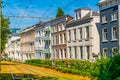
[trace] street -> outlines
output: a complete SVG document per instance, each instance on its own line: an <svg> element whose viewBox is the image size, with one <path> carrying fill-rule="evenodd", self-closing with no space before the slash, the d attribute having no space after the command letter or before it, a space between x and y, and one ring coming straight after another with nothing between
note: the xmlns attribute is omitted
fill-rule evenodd
<svg viewBox="0 0 120 80"><path fill-rule="evenodd" d="M43 79L46 80L91 80L87 77L84 77L77 75L68 74L59 72L54 70L42 67L38 67L25 64L13 62L7 62L3 61L2 64L2 69L1 74L10 74L12 77L13 79L15 75L20 75L18 76L25 74L23 75L28 74L37 76L41 77L45 76L43 77L51 77L51 79ZM42 80L41 78L40 80ZM53 78L55 79L52 79Z"/></svg>

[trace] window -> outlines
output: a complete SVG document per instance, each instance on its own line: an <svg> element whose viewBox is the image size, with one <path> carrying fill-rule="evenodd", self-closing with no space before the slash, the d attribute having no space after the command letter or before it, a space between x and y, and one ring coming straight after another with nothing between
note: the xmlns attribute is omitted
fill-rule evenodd
<svg viewBox="0 0 120 80"><path fill-rule="evenodd" d="M58 44L58 36L56 36L56 44Z"/></svg>
<svg viewBox="0 0 120 80"><path fill-rule="evenodd" d="M107 19L105 15L103 16L102 17L102 23L106 23L107 21Z"/></svg>
<svg viewBox="0 0 120 80"><path fill-rule="evenodd" d="M39 52L40 57L41 56L41 52Z"/></svg>
<svg viewBox="0 0 120 80"><path fill-rule="evenodd" d="M117 27L112 27L112 40L116 40L117 38Z"/></svg>
<svg viewBox="0 0 120 80"><path fill-rule="evenodd" d="M63 37L61 33L60 35L60 40L62 45L63 42L63 38L61 37Z"/></svg>
<svg viewBox="0 0 120 80"><path fill-rule="evenodd" d="M86 49L87 55L87 59L90 59L90 46L87 46Z"/></svg>
<svg viewBox="0 0 120 80"><path fill-rule="evenodd" d="M69 41L71 41L71 31L69 29Z"/></svg>
<svg viewBox="0 0 120 80"><path fill-rule="evenodd" d="M76 12L76 21L78 18L78 16Z"/></svg>
<svg viewBox="0 0 120 80"><path fill-rule="evenodd" d="M80 33L80 41L82 38L82 28L79 29Z"/></svg>
<svg viewBox="0 0 120 80"><path fill-rule="evenodd" d="M86 37L88 40L89 36L89 26L87 26L86 29Z"/></svg>
<svg viewBox="0 0 120 80"><path fill-rule="evenodd" d="M61 55L61 59L63 59L63 54L62 49L60 49Z"/></svg>
<svg viewBox="0 0 120 80"><path fill-rule="evenodd" d="M107 57L108 50L106 49L108 48L103 48L103 57Z"/></svg>
<svg viewBox="0 0 120 80"><path fill-rule="evenodd" d="M74 40L76 40L76 29L74 29Z"/></svg>
<svg viewBox="0 0 120 80"><path fill-rule="evenodd" d="M102 36L103 34L103 41L107 41L107 29L105 27L102 31L103 31L102 34L103 32Z"/></svg>
<svg viewBox="0 0 120 80"><path fill-rule="evenodd" d="M80 56L82 60L83 58L83 48L84 47L80 46Z"/></svg>
<svg viewBox="0 0 120 80"><path fill-rule="evenodd" d="M66 34L64 32L64 43L66 43Z"/></svg>
<svg viewBox="0 0 120 80"><path fill-rule="evenodd" d="M71 49L71 47L69 47L69 52L70 58L72 58Z"/></svg>
<svg viewBox="0 0 120 80"><path fill-rule="evenodd" d="M116 14L115 12L111 14L111 21L117 20L117 12Z"/></svg>
<svg viewBox="0 0 120 80"><path fill-rule="evenodd" d="M112 49L112 56L113 56L118 53L118 49L119 48L115 47L113 48Z"/></svg>
<svg viewBox="0 0 120 80"><path fill-rule="evenodd" d="M75 45L74 50L75 54L75 58L77 58L77 49Z"/></svg>
<svg viewBox="0 0 120 80"><path fill-rule="evenodd" d="M64 53L66 59L67 58L66 49L64 49Z"/></svg>

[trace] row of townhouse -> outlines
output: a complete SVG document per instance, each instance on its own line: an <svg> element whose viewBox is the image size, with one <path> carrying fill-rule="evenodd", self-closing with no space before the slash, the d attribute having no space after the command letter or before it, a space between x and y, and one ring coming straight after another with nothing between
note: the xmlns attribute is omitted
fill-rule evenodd
<svg viewBox="0 0 120 80"><path fill-rule="evenodd" d="M21 31L20 35L20 39L21 59L23 61L30 59L52 59L50 60L57 59L78 59L94 61L96 57L102 56L106 57L107 56L111 56L115 54L113 52L120 50L120 0L100 0L98 4L97 5L99 6L100 10L99 12L93 11L91 9L87 8L81 8L74 10L74 18L68 15L63 16L59 18L54 19L47 22L40 22L37 24L33 26L27 28Z"/></svg>
<svg viewBox="0 0 120 80"><path fill-rule="evenodd" d="M21 46L21 52L23 61L27 60L28 59L78 59L91 60L95 60L95 55L98 55L99 51L99 35L98 31L99 25L99 13L94 11L92 11L89 9L83 8L81 8L74 11L75 15L75 19L68 15L65 15L59 18L54 19L47 22L40 22L37 24L31 27L29 27L23 30L20 34L21 40L20 38ZM94 35L95 34L97 35Z"/></svg>

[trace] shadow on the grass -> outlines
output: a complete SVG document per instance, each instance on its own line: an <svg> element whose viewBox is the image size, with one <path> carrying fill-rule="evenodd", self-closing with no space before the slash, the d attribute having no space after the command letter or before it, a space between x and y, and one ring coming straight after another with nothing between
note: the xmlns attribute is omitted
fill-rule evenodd
<svg viewBox="0 0 120 80"><path fill-rule="evenodd" d="M13 74L14 77L13 78L16 80L57 80L59 79L55 77L45 76L40 76L40 77L36 75L28 74ZM13 80L11 75L11 74L6 73L2 74L4 73L0 74L0 80Z"/></svg>

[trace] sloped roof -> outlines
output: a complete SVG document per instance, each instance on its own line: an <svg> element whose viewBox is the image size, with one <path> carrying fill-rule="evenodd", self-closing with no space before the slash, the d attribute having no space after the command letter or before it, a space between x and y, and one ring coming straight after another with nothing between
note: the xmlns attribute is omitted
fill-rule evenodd
<svg viewBox="0 0 120 80"><path fill-rule="evenodd" d="M89 22L88 18L89 19L92 19L94 15L95 16L99 16L99 13L95 11L91 11L93 12L90 12L83 17L83 18L78 20L74 20L74 19L67 23L66 26L67 27L75 26L76 25L83 24Z"/></svg>

